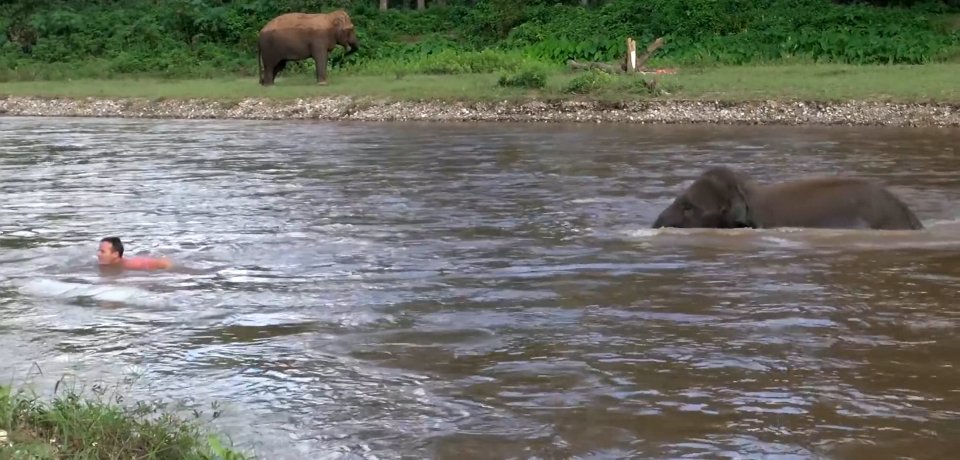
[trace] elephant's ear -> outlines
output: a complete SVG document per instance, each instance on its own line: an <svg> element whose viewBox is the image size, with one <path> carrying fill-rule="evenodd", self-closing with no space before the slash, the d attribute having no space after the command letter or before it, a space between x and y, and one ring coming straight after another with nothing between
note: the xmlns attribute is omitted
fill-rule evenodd
<svg viewBox="0 0 960 460"><path fill-rule="evenodd" d="M334 29L338 32L342 30L344 27L344 22L345 22L343 17L339 15L335 15L333 19L333 25Z"/></svg>
<svg viewBox="0 0 960 460"><path fill-rule="evenodd" d="M728 200L724 204L723 215L727 225L734 227L747 227L756 228L757 224L753 217L747 196L744 190L743 177L728 168L718 167L709 170L704 174L721 192Z"/></svg>

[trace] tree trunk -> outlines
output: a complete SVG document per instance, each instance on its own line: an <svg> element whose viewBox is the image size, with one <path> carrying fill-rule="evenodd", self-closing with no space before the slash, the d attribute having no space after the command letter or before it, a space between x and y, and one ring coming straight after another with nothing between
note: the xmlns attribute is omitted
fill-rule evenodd
<svg viewBox="0 0 960 460"><path fill-rule="evenodd" d="M380 0L380 8L379 6L380 11L386 11L388 8L388 0Z"/></svg>
<svg viewBox="0 0 960 460"><path fill-rule="evenodd" d="M417 0L417 9L420 10L424 10L425 8L425 0Z"/></svg>

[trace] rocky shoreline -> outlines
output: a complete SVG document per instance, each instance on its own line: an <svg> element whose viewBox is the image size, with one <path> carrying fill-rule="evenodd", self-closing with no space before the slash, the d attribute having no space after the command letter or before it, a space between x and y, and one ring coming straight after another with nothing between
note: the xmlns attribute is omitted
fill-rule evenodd
<svg viewBox="0 0 960 460"><path fill-rule="evenodd" d="M238 102L205 100L154 100L135 98L67 98L7 96L0 99L0 116L102 117L137 118L301 120L405 121L574 122L683 123L811 125L946 127L960 127L960 104L938 103L897 103L854 101L835 103L783 101L764 101L742 102L654 100L615 103L588 101L544 101L483 103L479 102L415 102L385 101L338 97L280 100L248 98Z"/></svg>

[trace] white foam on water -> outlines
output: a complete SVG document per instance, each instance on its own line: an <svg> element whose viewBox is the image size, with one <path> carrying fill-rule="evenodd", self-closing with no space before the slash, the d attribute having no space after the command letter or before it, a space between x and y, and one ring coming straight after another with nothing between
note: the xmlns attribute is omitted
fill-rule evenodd
<svg viewBox="0 0 960 460"><path fill-rule="evenodd" d="M21 294L38 297L66 300L74 300L84 298L88 298L99 301L116 302L148 306L158 306L164 303L163 297L158 294L138 287L109 284L88 284L67 282L44 278L34 278L20 284L18 289Z"/></svg>
<svg viewBox="0 0 960 460"><path fill-rule="evenodd" d="M952 219L940 219L928 221L923 223L927 229L943 229L956 227L959 232L960 230L960 218L956 218Z"/></svg>
<svg viewBox="0 0 960 460"><path fill-rule="evenodd" d="M782 248L797 248L806 247L807 245L802 242L768 235L761 236L762 241L770 243L774 246Z"/></svg>
<svg viewBox="0 0 960 460"><path fill-rule="evenodd" d="M19 231L15 231L8 233L9 236L20 237L32 237L37 235L34 231L26 230L17 230Z"/></svg>
<svg viewBox="0 0 960 460"><path fill-rule="evenodd" d="M393 324L398 320L393 315L385 313L380 313L368 311L352 311L350 312L343 312L333 315L325 320L334 323L341 327L359 327L382 322Z"/></svg>
<svg viewBox="0 0 960 460"><path fill-rule="evenodd" d="M65 142L61 143L55 143L50 146L57 150L65 151L82 150L87 149L90 145L90 143L76 142Z"/></svg>
<svg viewBox="0 0 960 460"><path fill-rule="evenodd" d="M663 228L658 229L648 228L638 229L627 232L627 236L633 238L647 238L655 236L667 230Z"/></svg>

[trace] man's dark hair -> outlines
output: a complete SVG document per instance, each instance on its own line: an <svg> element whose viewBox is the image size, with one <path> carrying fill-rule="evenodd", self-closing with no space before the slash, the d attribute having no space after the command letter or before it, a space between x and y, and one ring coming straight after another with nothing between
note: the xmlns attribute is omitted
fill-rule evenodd
<svg viewBox="0 0 960 460"><path fill-rule="evenodd" d="M122 257L124 252L124 247L119 237L112 236L114 237L105 237L101 239L101 243L106 242L110 243L114 251L118 252L118 255Z"/></svg>

